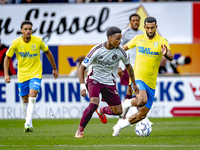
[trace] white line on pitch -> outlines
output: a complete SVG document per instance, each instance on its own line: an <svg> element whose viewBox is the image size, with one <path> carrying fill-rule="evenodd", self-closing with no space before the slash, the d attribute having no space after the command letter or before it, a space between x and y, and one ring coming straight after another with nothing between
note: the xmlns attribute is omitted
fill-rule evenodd
<svg viewBox="0 0 200 150"><path fill-rule="evenodd" d="M200 147L200 145L132 145L128 144L130 145L35 145L33 146L42 147L52 146L59 147L103 147L107 146L114 147ZM28 147L31 145L0 145L0 147L6 147L4 146L13 147L19 147L21 146Z"/></svg>

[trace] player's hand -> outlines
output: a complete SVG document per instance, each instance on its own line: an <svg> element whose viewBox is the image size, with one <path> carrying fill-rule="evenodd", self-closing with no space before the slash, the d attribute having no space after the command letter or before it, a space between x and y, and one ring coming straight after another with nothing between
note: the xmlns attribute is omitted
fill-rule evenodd
<svg viewBox="0 0 200 150"><path fill-rule="evenodd" d="M164 57L167 53L168 51L168 50L166 45L161 44L161 51Z"/></svg>
<svg viewBox="0 0 200 150"><path fill-rule="evenodd" d="M119 77L123 77L124 73L122 69L120 68L118 68L118 73Z"/></svg>
<svg viewBox="0 0 200 150"><path fill-rule="evenodd" d="M82 83L81 85L80 83L81 92L81 96L86 97L86 96L88 93L88 92L84 83Z"/></svg>
<svg viewBox="0 0 200 150"><path fill-rule="evenodd" d="M88 90L84 89L82 90L81 91L81 96L86 97L87 93L87 91Z"/></svg>
<svg viewBox="0 0 200 150"><path fill-rule="evenodd" d="M139 89L137 85L135 84L133 84L132 87L135 92L135 95L138 95L139 93Z"/></svg>
<svg viewBox="0 0 200 150"><path fill-rule="evenodd" d="M54 69L52 73L54 77L54 79L57 79L58 77L58 70L56 69Z"/></svg>
<svg viewBox="0 0 200 150"><path fill-rule="evenodd" d="M11 78L10 77L9 75L5 75L5 77L4 78L6 83L10 83Z"/></svg>

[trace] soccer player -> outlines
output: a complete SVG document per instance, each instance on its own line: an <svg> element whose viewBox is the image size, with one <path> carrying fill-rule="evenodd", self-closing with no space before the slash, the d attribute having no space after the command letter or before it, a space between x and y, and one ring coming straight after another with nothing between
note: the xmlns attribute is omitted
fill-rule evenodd
<svg viewBox="0 0 200 150"><path fill-rule="evenodd" d="M143 31L142 31L138 29L140 24L140 16L137 14L133 14L129 16L130 26L131 27L128 27L122 31L122 34L121 45L125 45L127 43L134 37L137 35L139 35L143 34ZM134 49L131 49L127 51L126 51L130 58L130 62L133 68L134 68L136 53L136 48L132 48ZM122 62L120 60L120 65L118 69L118 72L119 76L123 76L123 74L126 74L126 70ZM132 98L132 91L131 86L128 86L127 89L126 97L124 97L129 99ZM125 81L128 83L129 82L129 78L124 79L128 81Z"/></svg>
<svg viewBox="0 0 200 150"><path fill-rule="evenodd" d="M135 36L133 39L123 46L125 50L131 49L131 48L135 47L137 48L135 64L134 70L136 82L139 88L139 94L132 98L133 99L127 100L125 101L123 107L123 112L124 112L130 107L134 106L138 107L138 112L133 114L128 118L124 120L118 121L118 123L113 127L114 133L113 131L113 136L119 136L120 131L124 128L130 126L130 125L138 122L143 119L147 116L147 114L151 108L154 98L156 85L157 77L159 66L162 56L163 56L170 61L174 58L170 50L170 48L168 40L156 34L157 24L157 20L153 17L147 17L144 22L144 26L146 33L147 34L139 35Z"/></svg>
<svg viewBox="0 0 200 150"><path fill-rule="evenodd" d="M102 111L99 115L102 122L106 124L107 120L106 117L102 117L103 113L111 115L120 115L122 112L122 108L120 98L118 92L116 88L116 78L120 59L125 64L132 82L133 84L133 88L138 95L139 90L135 83L134 73L128 57L125 51L121 45L120 47L121 38L122 36L121 31L119 28L112 26L107 31L107 41L103 43L97 45L91 49L84 60L79 68L79 78L81 90L81 96L86 97L88 89L90 99L90 103L88 107L84 110L82 118L78 129L75 135L76 138L82 138L84 129L88 123L99 104L99 95L101 92L103 100L110 106L102 107ZM91 72L88 76L86 86L84 80L84 70L91 65ZM87 85L87 90L86 88Z"/></svg>
<svg viewBox="0 0 200 150"><path fill-rule="evenodd" d="M36 97L37 95L41 86L42 74L42 66L40 60L40 49L42 49L45 53L49 60L52 66L53 70L54 79L57 79L58 75L58 73L54 59L52 54L48 47L41 38L31 35L33 31L32 28L33 25L32 22L26 20L21 23L21 30L22 36L12 41L12 43L8 50L7 50L5 59L4 60L4 74L5 82L9 84L11 79L8 73L9 63L9 62L11 58L14 54L15 52L18 63L18 83L19 95L22 97L23 101L23 107L25 115L26 121L24 127L24 132L33 132L32 117L35 107Z"/></svg>
<svg viewBox="0 0 200 150"><path fill-rule="evenodd" d="M129 16L130 25L131 26L122 31L122 36L121 45L124 45L128 43L131 39L137 35L139 35L144 34L142 30L138 29L140 24L140 16L137 14L133 14ZM118 70L118 75L121 76L121 82L119 83L123 84L122 81L126 80L125 83L129 83L129 76L126 76L127 72L126 74L127 70L125 68L124 64L120 61L120 64ZM130 62L133 68L134 68L136 55L136 47L133 48L126 51L127 53L130 57ZM127 91L125 99L129 99L132 98L132 92L133 92L131 88L131 84L128 84L127 89ZM137 108L136 107L132 107L129 113L135 113L137 112ZM120 116L121 119L125 118L127 112L123 112ZM149 121L149 120L146 116L145 120L146 120L152 125L153 123ZM123 69L123 73L122 71ZM128 109L127 110L128 112Z"/></svg>

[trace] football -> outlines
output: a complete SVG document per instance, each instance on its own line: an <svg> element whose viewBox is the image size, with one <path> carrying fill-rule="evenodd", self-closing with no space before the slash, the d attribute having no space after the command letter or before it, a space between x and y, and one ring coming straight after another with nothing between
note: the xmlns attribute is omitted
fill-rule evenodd
<svg viewBox="0 0 200 150"><path fill-rule="evenodd" d="M137 123L135 127L135 133L140 137L142 137L149 136L152 130L152 128L150 124L148 123L150 122L145 121L141 121Z"/></svg>

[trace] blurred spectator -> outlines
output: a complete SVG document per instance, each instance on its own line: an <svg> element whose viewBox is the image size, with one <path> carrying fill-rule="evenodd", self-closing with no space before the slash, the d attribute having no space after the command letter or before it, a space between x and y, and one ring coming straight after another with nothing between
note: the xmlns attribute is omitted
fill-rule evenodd
<svg viewBox="0 0 200 150"><path fill-rule="evenodd" d="M66 3L70 1L70 0L45 0L48 2L46 3ZM72 1L76 2L76 0L71 0Z"/></svg>
<svg viewBox="0 0 200 150"><path fill-rule="evenodd" d="M171 62L167 61L165 57L162 57L161 62L159 68L159 74L179 74L179 73L177 69L178 66L181 65L185 65L190 63L191 62L191 58L188 56L181 56L176 59L173 59Z"/></svg>
<svg viewBox="0 0 200 150"><path fill-rule="evenodd" d="M7 47L3 44L1 44L1 38L0 40L0 76L4 76L4 62L5 54L7 50ZM16 72L13 66L12 61L10 58L9 74L10 75L15 75L16 73Z"/></svg>
<svg viewBox="0 0 200 150"><path fill-rule="evenodd" d="M13 0L0 0L0 4L6 4L13 3Z"/></svg>
<svg viewBox="0 0 200 150"><path fill-rule="evenodd" d="M168 60L164 57L162 57L159 68L159 74L173 74L174 73L173 69L172 69L169 61L166 61Z"/></svg>
<svg viewBox="0 0 200 150"><path fill-rule="evenodd" d="M87 3L100 2L131 2L131 0L76 0L77 3ZM138 1L140 0L136 0Z"/></svg>
<svg viewBox="0 0 200 150"><path fill-rule="evenodd" d="M47 1L41 0L22 0L21 3L45 3Z"/></svg>

